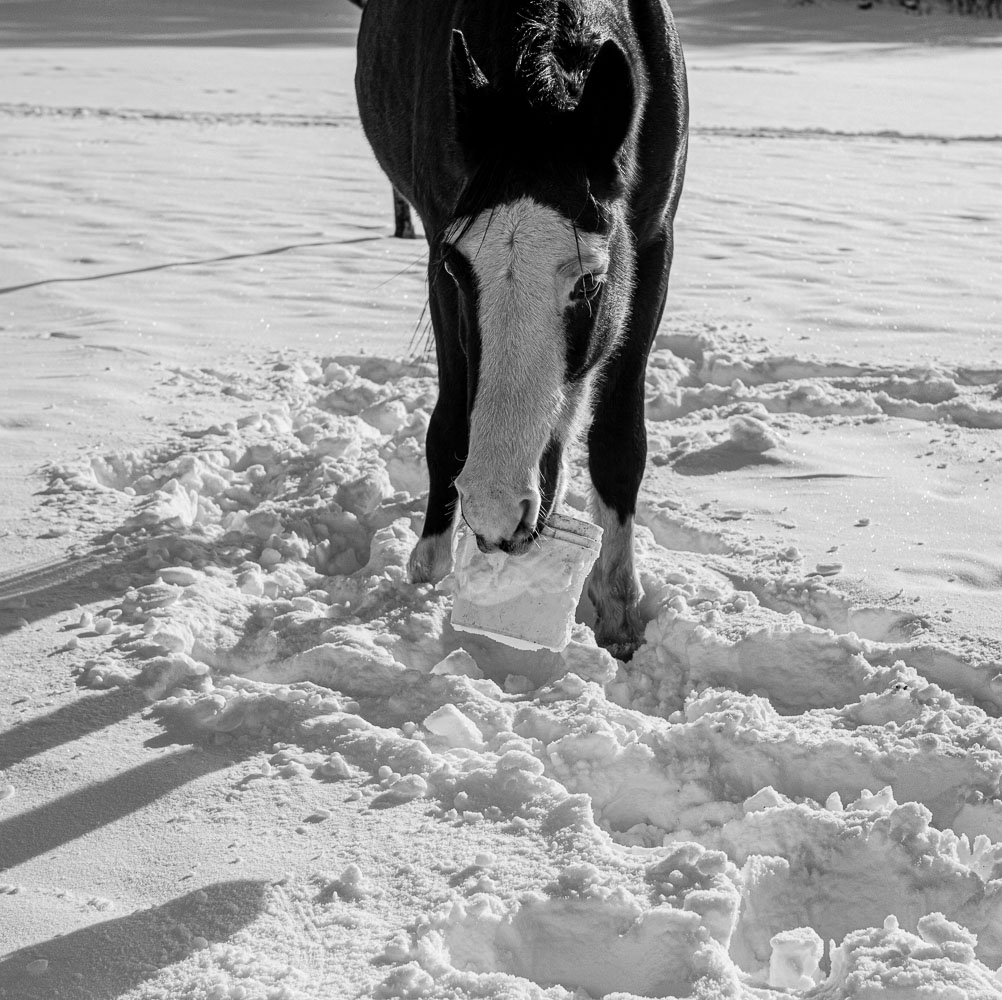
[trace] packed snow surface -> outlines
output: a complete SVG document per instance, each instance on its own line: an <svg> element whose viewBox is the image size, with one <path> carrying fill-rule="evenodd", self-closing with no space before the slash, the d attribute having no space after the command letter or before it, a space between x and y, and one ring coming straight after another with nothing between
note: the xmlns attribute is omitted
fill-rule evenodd
<svg viewBox="0 0 1002 1000"><path fill-rule="evenodd" d="M0 429L10 443L0 501L4 722L0 742L0 995L7 1000L329 1000L333 997L542 999L652 997L680 1000L997 1000L1002 994L1002 535L1002 361L997 352L999 145L967 101L967 85L998 66L998 49L804 42L783 48L753 33L740 45L696 3L688 13L696 129L670 309L646 373L649 463L636 521L645 641L628 664L595 645L588 597L580 598L563 649L521 650L451 626L456 583L411 585L406 562L421 529L427 486L422 444L436 396L434 360L421 350L421 248L388 240L388 193L365 150L350 101L351 51L177 50L10 50L0 70L22 90L25 102L0 105L14 136L0 181L15 197L4 329L20 338L22 376L0 375ZM585 456L573 450L563 514L589 518ZM795 8L776 16L778 27L829 20L830 8ZM87 149L70 175L60 155L68 137ZM894 102L862 101L877 84Z"/></svg>

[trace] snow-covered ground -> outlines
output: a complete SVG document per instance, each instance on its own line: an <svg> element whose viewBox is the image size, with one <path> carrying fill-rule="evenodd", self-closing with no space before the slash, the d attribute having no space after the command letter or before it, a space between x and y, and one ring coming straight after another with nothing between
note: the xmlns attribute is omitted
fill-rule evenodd
<svg viewBox="0 0 1002 1000"><path fill-rule="evenodd" d="M707 0L676 6L690 69L694 130L669 308L648 369L650 458L639 515L647 642L626 666L594 646L586 601L565 652L520 652L450 628L450 588L409 585L403 569L423 512L422 438L436 389L424 348L423 244L389 239L390 198L357 126L350 47L335 47L355 18L324 22L310 3L244 21L231 3L177 4L175 21L144 22L143 3L82 23L72 4L0 5L0 201L0 333L7 357L0 379L0 996L10 999L328 1000L335 997L641 997L998 1000L1002 989L1002 367L1002 136L993 86L1002 69L1000 23L841 5L789 6ZM576 457L566 511L584 515L588 490Z"/></svg>

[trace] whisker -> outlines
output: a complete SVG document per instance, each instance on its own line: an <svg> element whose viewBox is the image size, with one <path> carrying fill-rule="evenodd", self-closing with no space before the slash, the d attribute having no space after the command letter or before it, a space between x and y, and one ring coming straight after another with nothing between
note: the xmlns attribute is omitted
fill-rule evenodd
<svg viewBox="0 0 1002 1000"><path fill-rule="evenodd" d="M375 286L377 290L382 288L391 282L399 278L412 269L416 264L425 260L428 254L427 247L424 251L408 263L400 270Z"/></svg>
<svg viewBox="0 0 1002 1000"><path fill-rule="evenodd" d="M429 309L430 300L426 297L422 309L411 335L408 346L408 353L413 355L413 350L415 342Z"/></svg>
<svg viewBox="0 0 1002 1000"><path fill-rule="evenodd" d="M490 212L485 229L476 253L474 259L475 260L479 258L479 255L485 243L488 234L494 219L497 206L492 206Z"/></svg>
<svg viewBox="0 0 1002 1000"><path fill-rule="evenodd" d="M581 252L578 225L576 219L571 222L572 231L574 235L577 258L581 275L584 276L584 268L583 261L581 257ZM594 314L591 300L586 298L589 312L589 318L593 318ZM589 268L588 274L592 273Z"/></svg>

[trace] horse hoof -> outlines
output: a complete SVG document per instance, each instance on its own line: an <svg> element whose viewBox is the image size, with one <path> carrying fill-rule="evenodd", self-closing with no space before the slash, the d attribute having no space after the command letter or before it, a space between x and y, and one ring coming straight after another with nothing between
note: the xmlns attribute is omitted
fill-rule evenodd
<svg viewBox="0 0 1002 1000"><path fill-rule="evenodd" d="M409 576L413 584L437 583L452 570L451 532L436 536L421 537L411 554L408 564Z"/></svg>
<svg viewBox="0 0 1002 1000"><path fill-rule="evenodd" d="M600 619L595 628L595 635L597 644L611 653L615 659L628 663L644 641L643 629L631 626L629 622L621 622L617 628L604 628Z"/></svg>
<svg viewBox="0 0 1002 1000"><path fill-rule="evenodd" d="M607 595L603 596L600 591L593 587L589 591L589 596L596 606L598 612L594 632L597 644L608 651L618 660L628 662L639 647L644 643L645 625L640 616L636 600L632 595L626 598L613 599Z"/></svg>
<svg viewBox="0 0 1002 1000"><path fill-rule="evenodd" d="M599 643L616 659L622 662L630 662L634 654L642 643L639 641L628 640L624 641L605 643Z"/></svg>

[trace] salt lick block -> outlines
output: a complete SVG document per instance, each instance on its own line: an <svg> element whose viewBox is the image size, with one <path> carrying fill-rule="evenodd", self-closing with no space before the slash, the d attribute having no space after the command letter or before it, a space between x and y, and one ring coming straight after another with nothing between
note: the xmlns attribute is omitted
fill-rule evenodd
<svg viewBox="0 0 1002 1000"><path fill-rule="evenodd" d="M454 629L482 634L519 649L539 649L562 650L570 640L575 611L585 580L599 554L602 529L593 523L554 513L540 532L535 544L524 554L511 556L499 551L484 553L479 550L473 533L463 524L456 534L454 558L456 588L451 622Z"/></svg>

